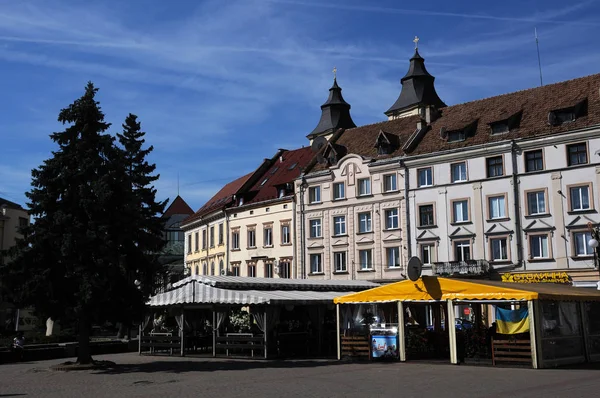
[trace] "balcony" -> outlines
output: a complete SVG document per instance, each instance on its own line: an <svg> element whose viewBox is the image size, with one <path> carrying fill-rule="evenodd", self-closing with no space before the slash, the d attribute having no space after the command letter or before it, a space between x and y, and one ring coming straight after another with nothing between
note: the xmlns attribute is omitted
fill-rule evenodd
<svg viewBox="0 0 600 398"><path fill-rule="evenodd" d="M439 262L433 264L433 274L437 276L477 276L489 274L490 267L489 262L485 260L469 260L467 261Z"/></svg>

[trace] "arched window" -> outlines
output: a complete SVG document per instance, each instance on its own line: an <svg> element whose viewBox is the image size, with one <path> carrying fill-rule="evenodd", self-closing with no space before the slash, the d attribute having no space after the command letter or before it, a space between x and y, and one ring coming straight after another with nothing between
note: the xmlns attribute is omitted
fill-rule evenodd
<svg viewBox="0 0 600 398"><path fill-rule="evenodd" d="M211 263L211 275L214 276L215 274L215 264L213 260Z"/></svg>
<svg viewBox="0 0 600 398"><path fill-rule="evenodd" d="M224 274L223 270L224 272L223 264L223 260L221 259L219 263L219 275L223 275Z"/></svg>
<svg viewBox="0 0 600 398"><path fill-rule="evenodd" d="M200 266L196 265L195 270L195 275L199 275L199 267Z"/></svg>
<svg viewBox="0 0 600 398"><path fill-rule="evenodd" d="M207 263L203 263L203 275L208 275L208 265Z"/></svg>

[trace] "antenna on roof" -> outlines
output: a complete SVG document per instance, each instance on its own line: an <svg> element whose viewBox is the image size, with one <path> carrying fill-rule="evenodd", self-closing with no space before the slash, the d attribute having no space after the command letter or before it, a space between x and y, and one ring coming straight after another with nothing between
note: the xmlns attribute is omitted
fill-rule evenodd
<svg viewBox="0 0 600 398"><path fill-rule="evenodd" d="M537 28L534 28L536 45L537 49L538 64L539 68L540 82L540 86L543 86L542 71L540 55L539 46L539 41L537 32Z"/></svg>
<svg viewBox="0 0 600 398"><path fill-rule="evenodd" d="M179 196L180 192L179 174L179 171L177 174L177 196Z"/></svg>

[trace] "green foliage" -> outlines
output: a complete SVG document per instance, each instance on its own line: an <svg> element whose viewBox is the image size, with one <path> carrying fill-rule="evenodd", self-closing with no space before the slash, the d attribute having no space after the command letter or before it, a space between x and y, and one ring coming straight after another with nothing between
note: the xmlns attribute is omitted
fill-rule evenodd
<svg viewBox="0 0 600 398"><path fill-rule="evenodd" d="M28 206L35 222L23 230L24 237L11 252L13 261L0 268L0 276L10 287L9 293L16 304L23 306L33 305L40 314L66 322L77 321L80 343L88 341L92 322L119 321L140 313L152 290L155 273L159 269L154 254L162 248L162 232L158 217L166 205L155 201L156 191L152 185L159 177L151 175L156 168L144 159L153 148L142 149L144 135L135 116L129 115L124 125L124 133L118 135L121 147L116 145L114 137L105 132L110 128L95 98L97 90L91 82L86 87L84 95L59 113L58 120L67 126L64 131L53 133L50 137L59 146L42 165L32 171L32 190L26 194L29 200ZM134 283L136 279L142 283L139 287Z"/></svg>

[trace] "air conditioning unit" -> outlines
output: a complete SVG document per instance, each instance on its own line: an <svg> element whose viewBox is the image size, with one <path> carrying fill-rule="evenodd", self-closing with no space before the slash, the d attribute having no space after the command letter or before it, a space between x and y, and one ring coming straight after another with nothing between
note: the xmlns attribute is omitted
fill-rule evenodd
<svg viewBox="0 0 600 398"><path fill-rule="evenodd" d="M275 274L279 274L279 266L276 265L274 268L274 272Z"/></svg>
<svg viewBox="0 0 600 398"><path fill-rule="evenodd" d="M221 276L223 276L227 275L227 270L223 269L222 269L220 273Z"/></svg>

